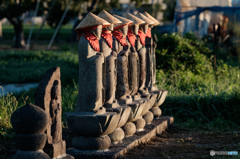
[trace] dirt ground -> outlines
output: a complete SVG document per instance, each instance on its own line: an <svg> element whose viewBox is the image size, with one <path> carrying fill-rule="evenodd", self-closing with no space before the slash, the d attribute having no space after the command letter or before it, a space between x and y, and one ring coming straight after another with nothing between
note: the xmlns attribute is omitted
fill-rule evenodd
<svg viewBox="0 0 240 159"><path fill-rule="evenodd" d="M153 159L157 158L170 159L180 159L203 158L203 159L210 158L230 158L234 156L213 156L215 157L210 156L210 150L221 151L236 151L240 152L240 141L239 134L240 136L240 131L222 132L213 132L179 128L175 126L172 126L160 135L159 135L152 139L149 143L141 145L131 150L126 154L120 158L130 159L134 158L135 159L153 158ZM11 158L16 151L15 143L7 141L0 140L0 159ZM67 147L71 147L71 140L73 136L67 129L63 129L63 138L67 143ZM240 158L240 155L233 157Z"/></svg>
<svg viewBox="0 0 240 159"><path fill-rule="evenodd" d="M152 139L148 144L141 145L130 151L122 158L148 158L179 159L184 158L182 159L197 158L231 158L228 156L219 156L215 155L214 157L210 156L210 150L221 151L236 151L240 152L240 137L239 139L240 132L219 132L199 131L194 131L190 129L182 129L172 126L166 131ZM240 158L240 155L236 156L231 156L231 157Z"/></svg>

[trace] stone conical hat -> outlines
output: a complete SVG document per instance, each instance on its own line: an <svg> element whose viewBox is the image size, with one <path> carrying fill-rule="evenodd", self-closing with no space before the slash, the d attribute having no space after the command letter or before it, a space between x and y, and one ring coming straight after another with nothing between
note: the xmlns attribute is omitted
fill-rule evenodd
<svg viewBox="0 0 240 159"><path fill-rule="evenodd" d="M120 27L126 24L130 24L134 22L133 21L128 19L114 14L113 16L123 22L120 24L116 24L115 23L114 28L116 28Z"/></svg>
<svg viewBox="0 0 240 159"><path fill-rule="evenodd" d="M153 17L145 11L143 14L154 22L154 24L151 24L155 26L160 24L160 22Z"/></svg>
<svg viewBox="0 0 240 159"><path fill-rule="evenodd" d="M133 21L134 22L130 25L140 24L144 24L146 22L137 17L127 12L125 16L125 18L126 18Z"/></svg>
<svg viewBox="0 0 240 159"><path fill-rule="evenodd" d="M153 25L154 23L154 21L153 21L149 18L143 15L142 13L138 12L138 14L136 14L137 17L146 22L144 23L146 24Z"/></svg>
<svg viewBox="0 0 240 159"><path fill-rule="evenodd" d="M102 18L103 19L112 24L123 23L121 21L113 16L103 9L98 15L98 17Z"/></svg>
<svg viewBox="0 0 240 159"><path fill-rule="evenodd" d="M110 23L99 17L90 12L84 17L84 18L78 25L75 29L75 31L78 30L80 30L85 28L92 27L100 25L102 25L103 28L108 26L111 25Z"/></svg>

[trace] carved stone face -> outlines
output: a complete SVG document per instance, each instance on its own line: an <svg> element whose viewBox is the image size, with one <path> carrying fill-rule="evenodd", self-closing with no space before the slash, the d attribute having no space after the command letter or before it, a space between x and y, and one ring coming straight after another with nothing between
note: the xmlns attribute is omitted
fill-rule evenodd
<svg viewBox="0 0 240 159"><path fill-rule="evenodd" d="M118 29L121 31L126 37L127 35L128 29L128 25L124 25L124 26Z"/></svg>
<svg viewBox="0 0 240 159"><path fill-rule="evenodd" d="M98 25L96 29L92 29L92 31L97 37L99 40L101 37L102 29L102 25L99 25L99 27Z"/></svg>
<svg viewBox="0 0 240 159"><path fill-rule="evenodd" d="M140 29L146 34L148 29L148 25L144 24L142 25L140 25Z"/></svg>
<svg viewBox="0 0 240 159"><path fill-rule="evenodd" d="M139 25L137 24L133 25L131 25L130 28L133 32L134 35L138 35Z"/></svg>

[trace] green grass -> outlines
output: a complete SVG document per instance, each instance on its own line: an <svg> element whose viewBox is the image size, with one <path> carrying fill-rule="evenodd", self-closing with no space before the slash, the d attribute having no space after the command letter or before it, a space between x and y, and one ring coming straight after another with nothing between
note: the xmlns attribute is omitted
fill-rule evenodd
<svg viewBox="0 0 240 159"><path fill-rule="evenodd" d="M18 52L18 51L9 51L5 52L0 52L0 69L1 71L0 82L5 84L12 83L21 83L40 82L41 78L49 68L59 66L61 69L61 80L63 81L62 85L69 85L73 83L73 80L77 81L78 77L78 60L77 51L28 51L30 52L22 51Z"/></svg>
<svg viewBox="0 0 240 159"><path fill-rule="evenodd" d="M38 40L45 40L49 41L52 37L54 33L55 29L52 28L47 25L45 25L41 31L41 33L38 38ZM67 25L62 26L59 31L59 35L60 39L69 40L71 36L72 32L72 26L71 24L67 24ZM2 26L2 30L3 36L5 40L12 40L14 36L14 30L12 25L9 25L7 24ZM24 33L24 37L26 41L30 32L31 26L29 23L28 25L24 25L23 27ZM34 39L36 34L38 31L40 27L40 25L34 25L32 35L32 39Z"/></svg>

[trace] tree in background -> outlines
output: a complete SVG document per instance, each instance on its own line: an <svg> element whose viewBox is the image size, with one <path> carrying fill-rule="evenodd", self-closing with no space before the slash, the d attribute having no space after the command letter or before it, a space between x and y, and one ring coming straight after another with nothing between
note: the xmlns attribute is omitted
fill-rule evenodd
<svg viewBox="0 0 240 159"><path fill-rule="evenodd" d="M168 4L167 5L167 10L164 11L164 21L173 21L174 17L176 2L176 0L164 0L164 3Z"/></svg>
<svg viewBox="0 0 240 159"><path fill-rule="evenodd" d="M32 0L0 0L0 18L7 18L8 21L14 26L15 36L14 38L13 47L18 48L24 47L25 43L24 39L23 26L23 21L24 19L22 15L27 11L31 10L31 9L35 8L36 4L36 1Z"/></svg>

